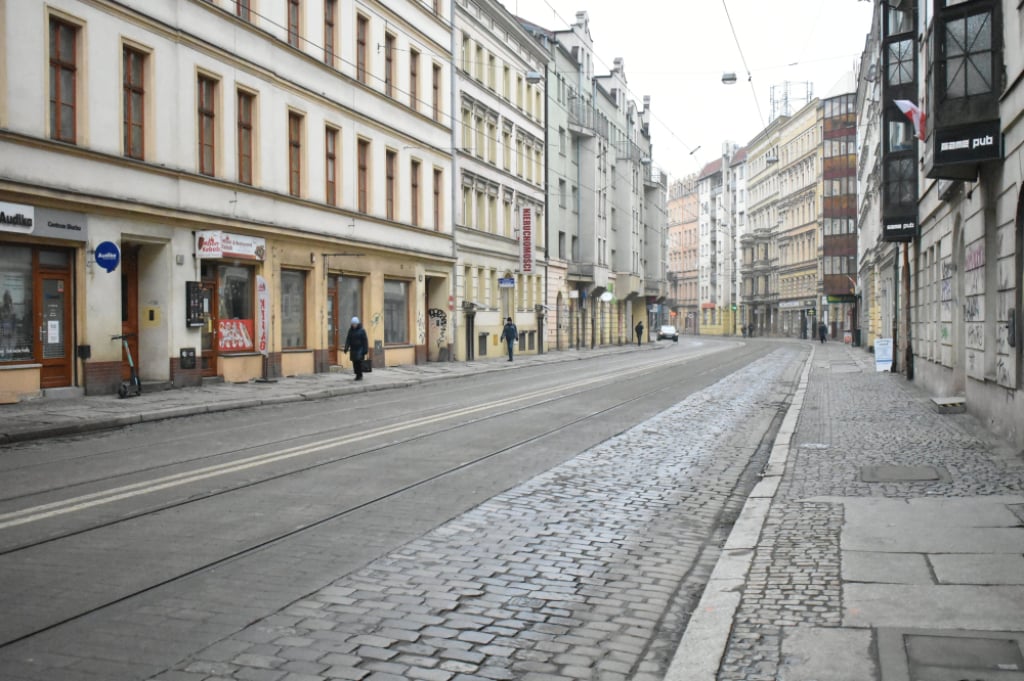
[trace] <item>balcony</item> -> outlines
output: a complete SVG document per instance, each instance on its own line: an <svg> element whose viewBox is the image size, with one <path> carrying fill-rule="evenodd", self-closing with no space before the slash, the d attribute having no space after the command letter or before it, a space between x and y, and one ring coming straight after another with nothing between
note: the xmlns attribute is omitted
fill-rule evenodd
<svg viewBox="0 0 1024 681"><path fill-rule="evenodd" d="M569 129L571 133L581 137L594 137L596 133L594 109L588 102L579 98L574 98L569 101L567 106Z"/></svg>
<svg viewBox="0 0 1024 681"><path fill-rule="evenodd" d="M667 191L667 174L659 168L654 167L650 164L644 164L644 178L645 186L652 189L657 188Z"/></svg>

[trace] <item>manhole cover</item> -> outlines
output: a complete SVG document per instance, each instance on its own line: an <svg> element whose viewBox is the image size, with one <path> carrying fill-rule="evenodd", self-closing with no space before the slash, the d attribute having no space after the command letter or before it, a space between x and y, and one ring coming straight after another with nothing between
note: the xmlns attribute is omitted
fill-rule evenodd
<svg viewBox="0 0 1024 681"><path fill-rule="evenodd" d="M1024 633L1018 632L946 631L880 629L878 633L879 651L883 681L1024 681Z"/></svg>
<svg viewBox="0 0 1024 681"><path fill-rule="evenodd" d="M881 464L862 467L860 477L863 482L913 482L950 481L950 476L944 468L938 466Z"/></svg>

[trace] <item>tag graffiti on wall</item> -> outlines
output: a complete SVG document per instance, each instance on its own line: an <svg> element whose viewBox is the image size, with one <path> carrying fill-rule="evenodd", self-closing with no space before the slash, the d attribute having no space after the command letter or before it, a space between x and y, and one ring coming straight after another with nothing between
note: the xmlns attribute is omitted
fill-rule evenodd
<svg viewBox="0 0 1024 681"><path fill-rule="evenodd" d="M441 347L447 344L447 314L445 310L436 308L432 308L428 310L429 322L433 331L430 337L434 338L437 346Z"/></svg>

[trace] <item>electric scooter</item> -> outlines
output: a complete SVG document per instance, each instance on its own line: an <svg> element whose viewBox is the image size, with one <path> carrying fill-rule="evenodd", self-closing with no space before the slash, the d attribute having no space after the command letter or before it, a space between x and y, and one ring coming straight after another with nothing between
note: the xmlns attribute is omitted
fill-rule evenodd
<svg viewBox="0 0 1024 681"><path fill-rule="evenodd" d="M110 340L122 340L124 350L128 359L130 370L130 379L122 382L118 389L118 397L122 398L140 396L142 392L141 380L138 376L128 342L128 338L133 334L113 335Z"/></svg>

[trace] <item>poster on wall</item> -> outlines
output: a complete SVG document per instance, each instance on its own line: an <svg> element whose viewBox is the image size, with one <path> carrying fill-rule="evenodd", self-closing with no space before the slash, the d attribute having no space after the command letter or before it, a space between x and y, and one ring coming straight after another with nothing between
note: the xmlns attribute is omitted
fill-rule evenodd
<svg viewBox="0 0 1024 681"><path fill-rule="evenodd" d="M250 319L220 319L218 323L218 348L220 352L252 352L254 347L253 338L253 330L254 322Z"/></svg>

